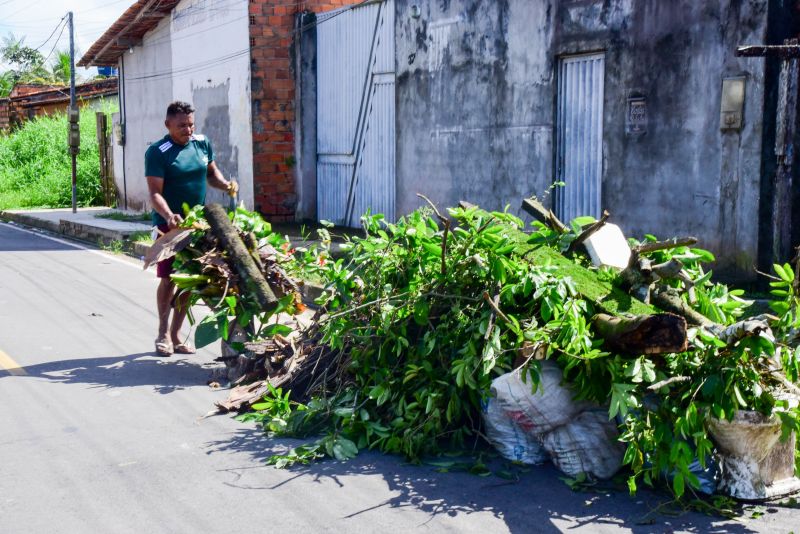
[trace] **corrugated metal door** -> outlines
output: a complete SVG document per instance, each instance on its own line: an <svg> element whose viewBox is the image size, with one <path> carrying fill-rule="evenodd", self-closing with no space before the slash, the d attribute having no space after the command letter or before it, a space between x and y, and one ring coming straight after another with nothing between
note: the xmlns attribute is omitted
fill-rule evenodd
<svg viewBox="0 0 800 534"><path fill-rule="evenodd" d="M358 226L360 216L369 210L373 213L382 213L391 221L395 216L395 79L394 0L384 0L331 12L318 17L317 36L317 194L318 217L341 225Z"/></svg>
<svg viewBox="0 0 800 534"><path fill-rule="evenodd" d="M565 221L584 215L600 216L603 161L602 145L603 137L604 61L604 53L596 53L562 58L559 63L557 109L556 172L557 180L566 184L556 189L556 209L558 217Z"/></svg>

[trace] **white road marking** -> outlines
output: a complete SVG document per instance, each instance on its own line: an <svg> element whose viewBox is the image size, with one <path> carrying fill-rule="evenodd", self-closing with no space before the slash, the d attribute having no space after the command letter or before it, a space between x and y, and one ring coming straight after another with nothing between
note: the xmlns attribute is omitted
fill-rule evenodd
<svg viewBox="0 0 800 534"><path fill-rule="evenodd" d="M142 271L141 264L137 265L133 263L135 260L126 261L113 255L100 250L90 248L74 243L38 232L18 227L18 226L6 223L0 223L4 227L9 228L26 233L68 246L95 254L137 270ZM149 270L147 270L152 274L156 274Z"/></svg>
<svg viewBox="0 0 800 534"><path fill-rule="evenodd" d="M15 361L7 354L4 351L0 350L0 370L5 370L10 374L16 376L27 376L27 373L22 366Z"/></svg>

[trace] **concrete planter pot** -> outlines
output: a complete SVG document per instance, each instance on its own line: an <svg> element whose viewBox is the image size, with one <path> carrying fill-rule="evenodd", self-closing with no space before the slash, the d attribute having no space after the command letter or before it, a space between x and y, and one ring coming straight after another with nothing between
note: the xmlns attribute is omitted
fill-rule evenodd
<svg viewBox="0 0 800 534"><path fill-rule="evenodd" d="M794 476L794 453L796 437L793 432L785 442L780 442L781 430L781 422L776 416L767 417L757 412L739 410L732 421L709 418L707 424L709 432L718 449L721 475L718 491L740 500L753 501L765 500L788 495L800 491L800 480Z"/></svg>

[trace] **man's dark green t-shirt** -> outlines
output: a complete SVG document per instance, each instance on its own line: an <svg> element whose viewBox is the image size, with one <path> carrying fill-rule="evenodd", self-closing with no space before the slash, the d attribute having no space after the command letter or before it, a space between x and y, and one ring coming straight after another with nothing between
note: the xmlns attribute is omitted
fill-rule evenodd
<svg viewBox="0 0 800 534"><path fill-rule="evenodd" d="M210 141L204 135L193 135L188 143L182 147L170 139L168 134L164 138L150 145L145 154L145 175L164 178L163 195L172 212L183 215L182 205L186 203L190 207L205 203L207 167L214 159ZM167 221L153 209L152 215L153 225L164 225Z"/></svg>

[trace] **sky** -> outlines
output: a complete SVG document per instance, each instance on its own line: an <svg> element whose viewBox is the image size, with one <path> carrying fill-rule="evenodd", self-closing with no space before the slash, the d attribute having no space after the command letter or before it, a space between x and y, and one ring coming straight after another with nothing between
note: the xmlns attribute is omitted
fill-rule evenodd
<svg viewBox="0 0 800 534"><path fill-rule="evenodd" d="M69 34L67 28L62 32L59 26L62 17L71 10L74 14L76 62L128 7L134 4L136 0L0 0L0 39L12 34L17 38L24 37L24 45L39 49L46 57L52 49L69 50ZM76 69L76 75L94 74L95 69L88 73L83 69ZM9 67L0 62L0 72ZM49 37L57 27L55 34Z"/></svg>

